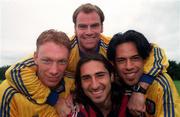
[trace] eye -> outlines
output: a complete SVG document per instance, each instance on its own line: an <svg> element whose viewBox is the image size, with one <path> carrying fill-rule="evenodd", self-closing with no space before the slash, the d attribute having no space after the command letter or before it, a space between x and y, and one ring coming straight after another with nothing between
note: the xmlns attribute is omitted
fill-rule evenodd
<svg viewBox="0 0 180 117"><path fill-rule="evenodd" d="M138 61L143 59L138 55L131 58L132 61Z"/></svg>
<svg viewBox="0 0 180 117"><path fill-rule="evenodd" d="M79 27L77 28L81 29L85 29L89 26L81 24L77 26Z"/></svg>
<svg viewBox="0 0 180 117"><path fill-rule="evenodd" d="M91 28L96 28L100 26L100 24L98 23L91 25Z"/></svg>
<svg viewBox="0 0 180 117"><path fill-rule="evenodd" d="M52 62L48 59L43 59L41 60L43 64L50 64Z"/></svg>
<svg viewBox="0 0 180 117"><path fill-rule="evenodd" d="M125 59L121 58L117 58L116 61L116 63L120 64L125 63Z"/></svg>
<svg viewBox="0 0 180 117"><path fill-rule="evenodd" d="M104 78L105 77L107 73L105 72L99 72L101 73L97 73L95 77L98 78Z"/></svg>
<svg viewBox="0 0 180 117"><path fill-rule="evenodd" d="M86 81L90 80L92 78L89 76L83 76L82 75L81 80Z"/></svg>
<svg viewBox="0 0 180 117"><path fill-rule="evenodd" d="M58 64L63 65L65 65L69 62L67 60L63 59L64 60L60 60L59 59Z"/></svg>

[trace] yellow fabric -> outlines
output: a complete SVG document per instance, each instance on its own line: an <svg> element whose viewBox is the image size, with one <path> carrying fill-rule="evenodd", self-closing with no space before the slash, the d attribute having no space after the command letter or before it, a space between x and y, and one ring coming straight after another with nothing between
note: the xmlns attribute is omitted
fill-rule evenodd
<svg viewBox="0 0 180 117"><path fill-rule="evenodd" d="M144 67L144 73L147 74L152 75L150 76L155 76L160 72L167 72L167 69L169 65L168 59L163 49L159 48L156 44L150 44L154 47L153 48L150 54L150 55L146 60Z"/></svg>
<svg viewBox="0 0 180 117"><path fill-rule="evenodd" d="M52 107L47 104L43 104L41 105L35 104L30 101L23 95L19 93L8 84L7 80L4 80L0 86L0 116L3 117L37 117L58 117L57 112L56 114L55 108Z"/></svg>
<svg viewBox="0 0 180 117"><path fill-rule="evenodd" d="M63 92L59 95L62 97L66 98L71 92L72 91L76 88L75 87L74 79L70 78L64 77L65 85L65 92Z"/></svg>
<svg viewBox="0 0 180 117"><path fill-rule="evenodd" d="M180 105L179 96L176 88L171 78L167 73L162 73L164 74L159 74L157 77L149 87L146 94L147 99L151 100L152 101L155 103L155 113L153 114L149 114L147 111L146 113L146 117L174 117L173 114L174 114L178 117L177 115L179 115ZM173 111L174 110L176 111Z"/></svg>
<svg viewBox="0 0 180 117"><path fill-rule="evenodd" d="M9 81L10 85L17 89L20 93L25 94L31 100L36 102L37 103L41 104L45 102L46 100L45 96L46 98L49 95L50 91L50 89L46 87L39 81L37 76L36 73L36 66L32 57L33 56L29 56L29 58L22 59L22 61L19 61L16 65L11 66L6 72L6 79ZM13 74L10 73L13 72ZM45 92L47 93L44 93Z"/></svg>

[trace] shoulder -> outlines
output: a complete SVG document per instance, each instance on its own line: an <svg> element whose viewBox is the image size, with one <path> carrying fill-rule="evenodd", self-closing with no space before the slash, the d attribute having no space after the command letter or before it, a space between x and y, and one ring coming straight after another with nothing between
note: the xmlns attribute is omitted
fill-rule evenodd
<svg viewBox="0 0 180 117"><path fill-rule="evenodd" d="M110 41L112 37L111 36L107 36L103 34L100 34L100 38L103 43L108 44L109 44Z"/></svg>
<svg viewBox="0 0 180 117"><path fill-rule="evenodd" d="M1 104L0 109L2 112L2 114L7 114L5 115L9 114L8 111L9 109L10 111L11 106L14 102L15 96L15 94L19 94L18 93L15 89L10 86L9 85L7 81L6 80L4 81L3 82L0 86L1 91L0 94L0 102L1 102L0 106Z"/></svg>
<svg viewBox="0 0 180 117"><path fill-rule="evenodd" d="M75 48L78 44L78 43L77 39L75 35L74 35L70 37L71 47L71 49Z"/></svg>
<svg viewBox="0 0 180 117"><path fill-rule="evenodd" d="M30 67L35 65L34 59L32 54L30 55L29 55L21 59L10 67L10 69L14 68L21 67L21 68L26 66Z"/></svg>
<svg viewBox="0 0 180 117"><path fill-rule="evenodd" d="M22 59L13 65L10 66L10 69L9 67L5 74L7 78L12 77L12 74L16 74L16 72L18 77L19 73L20 73L24 71L24 70L27 71L28 71L28 73L34 72L34 74L37 68L32 55L27 57L26 57Z"/></svg>

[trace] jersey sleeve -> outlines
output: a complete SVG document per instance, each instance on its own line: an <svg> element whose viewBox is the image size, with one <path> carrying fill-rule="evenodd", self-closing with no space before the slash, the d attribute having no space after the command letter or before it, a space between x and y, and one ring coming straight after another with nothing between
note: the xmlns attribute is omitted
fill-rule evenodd
<svg viewBox="0 0 180 117"><path fill-rule="evenodd" d="M32 57L29 58L24 60L10 67L6 72L6 78L11 86L15 88L16 90L24 95L30 100L35 103L40 104L42 104L46 102L47 98L50 94L51 92L49 88L43 85L36 74L37 67L36 66Z"/></svg>
<svg viewBox="0 0 180 117"><path fill-rule="evenodd" d="M39 117L37 116L44 117L58 117L58 115L54 107L51 106L46 104L38 105L31 102L23 95L17 92L14 88L10 87L8 87L4 90L3 94L2 103L0 105L0 111L1 109L0 117Z"/></svg>
<svg viewBox="0 0 180 117"><path fill-rule="evenodd" d="M163 49L159 48L157 45L153 44L152 43L152 47L153 47L151 52L150 55L145 62L144 69L144 74L140 79L140 81L147 82L145 83L151 84L155 77L160 73L168 72L167 71L167 69L169 65L168 59Z"/></svg>

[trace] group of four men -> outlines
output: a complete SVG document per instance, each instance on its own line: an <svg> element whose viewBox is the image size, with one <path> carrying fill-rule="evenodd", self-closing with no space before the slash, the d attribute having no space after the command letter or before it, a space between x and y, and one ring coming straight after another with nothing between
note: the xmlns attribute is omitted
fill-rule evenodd
<svg viewBox="0 0 180 117"><path fill-rule="evenodd" d="M177 110L180 105L177 101L179 96L173 82L166 72L168 65L168 60L163 50L155 45L148 42L144 35L134 30L130 30L124 33L118 33L113 36L112 39L101 34L103 30L104 15L102 11L98 6L88 3L82 5L75 10L73 16L75 34L70 41L65 33L51 29L41 33L36 42L37 48L34 54L11 66L6 72L6 79L0 86L0 116L4 117L13 116L17 117L26 116L45 116L52 117L61 116L96 117L145 116L160 116L169 117L178 116Z"/></svg>

